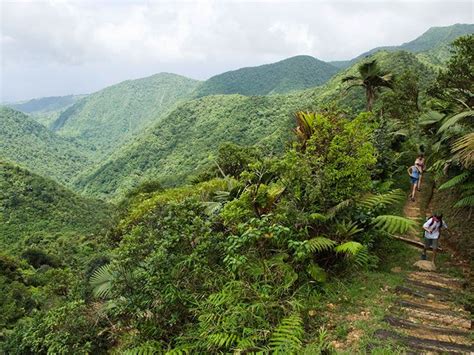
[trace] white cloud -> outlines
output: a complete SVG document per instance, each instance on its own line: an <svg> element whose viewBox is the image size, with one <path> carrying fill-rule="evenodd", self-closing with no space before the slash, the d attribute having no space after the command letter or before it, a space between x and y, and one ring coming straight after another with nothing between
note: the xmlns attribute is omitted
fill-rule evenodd
<svg viewBox="0 0 474 355"><path fill-rule="evenodd" d="M204 78L222 71L244 66L262 64L298 54L309 54L324 60L348 59L376 46L398 44L415 38L431 26L452 24L458 22L472 22L472 3L447 1L395 1L391 0L355 1L278 1L274 0L248 1L205 0L201 1L91 1L30 1L2 1L1 27L2 83L3 98L16 99L21 97L66 94L71 92L96 90L108 84L140 75L147 75L159 71L172 71L198 78Z"/></svg>

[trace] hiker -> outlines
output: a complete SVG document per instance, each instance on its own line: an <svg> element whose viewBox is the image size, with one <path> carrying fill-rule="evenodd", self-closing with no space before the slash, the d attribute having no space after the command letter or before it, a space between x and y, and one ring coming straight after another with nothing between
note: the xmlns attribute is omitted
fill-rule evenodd
<svg viewBox="0 0 474 355"><path fill-rule="evenodd" d="M407 171L410 177L411 182L412 186L411 197L411 201L415 201L415 195L419 179L421 174L419 169L416 165L412 165L414 166L409 167Z"/></svg>
<svg viewBox="0 0 474 355"><path fill-rule="evenodd" d="M422 259L426 260L426 255L427 249L432 248L433 252L432 261L434 265L436 256L440 234L440 229L444 227L444 228L448 228L446 224L443 220L443 216L439 213L436 213L432 216L424 223L423 228L425 230L424 235L424 246L423 250Z"/></svg>
<svg viewBox="0 0 474 355"><path fill-rule="evenodd" d="M417 186L417 190L420 191L421 189L421 187L422 177L425 170L425 158L423 153L420 153L416 159L415 161L415 165L418 169L420 173Z"/></svg>

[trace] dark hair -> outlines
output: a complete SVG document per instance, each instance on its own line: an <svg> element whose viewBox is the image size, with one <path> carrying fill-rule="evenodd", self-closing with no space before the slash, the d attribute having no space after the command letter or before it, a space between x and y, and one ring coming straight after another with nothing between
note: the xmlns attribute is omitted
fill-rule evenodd
<svg viewBox="0 0 474 355"><path fill-rule="evenodd" d="M418 156L418 158L424 158L424 153L419 153Z"/></svg>
<svg viewBox="0 0 474 355"><path fill-rule="evenodd" d="M434 218L435 216L437 220L438 219L441 224L442 222L443 214L438 212L435 212L434 214Z"/></svg>

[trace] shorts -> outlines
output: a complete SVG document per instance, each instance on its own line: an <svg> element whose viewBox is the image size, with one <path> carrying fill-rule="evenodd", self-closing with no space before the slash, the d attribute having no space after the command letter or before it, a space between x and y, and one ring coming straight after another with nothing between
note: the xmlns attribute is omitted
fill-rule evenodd
<svg viewBox="0 0 474 355"><path fill-rule="evenodd" d="M424 240L424 244L426 249L433 248L431 249L436 250L438 247L438 239L430 239L425 237Z"/></svg>
<svg viewBox="0 0 474 355"><path fill-rule="evenodd" d="M419 178L415 178L410 176L411 184L415 185L416 184L418 183Z"/></svg>

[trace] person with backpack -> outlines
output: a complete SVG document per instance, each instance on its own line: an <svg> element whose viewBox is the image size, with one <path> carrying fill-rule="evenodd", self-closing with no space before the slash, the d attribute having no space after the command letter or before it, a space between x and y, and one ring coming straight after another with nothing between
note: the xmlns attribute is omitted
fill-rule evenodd
<svg viewBox="0 0 474 355"><path fill-rule="evenodd" d="M439 213L435 213L433 216L429 217L423 225L424 233L424 247L422 257L422 259L426 260L427 249L431 248L433 250L432 261L434 265L439 242L440 232L440 228L448 228L446 224L443 220L443 216Z"/></svg>
<svg viewBox="0 0 474 355"><path fill-rule="evenodd" d="M411 201L415 201L415 196L418 183L421 173L419 169L416 165L412 165L414 166L409 167L407 171L410 177L410 179L412 186L411 197Z"/></svg>
<svg viewBox="0 0 474 355"><path fill-rule="evenodd" d="M417 185L417 190L420 191L421 189L421 185L423 174L425 170L425 158L423 153L420 153L416 159L415 161L415 165L418 169L420 173Z"/></svg>

